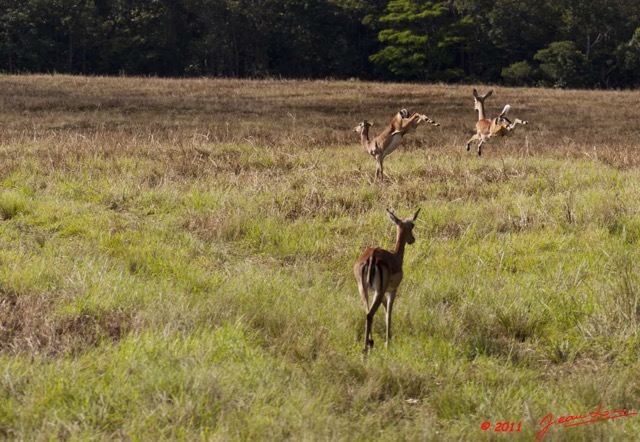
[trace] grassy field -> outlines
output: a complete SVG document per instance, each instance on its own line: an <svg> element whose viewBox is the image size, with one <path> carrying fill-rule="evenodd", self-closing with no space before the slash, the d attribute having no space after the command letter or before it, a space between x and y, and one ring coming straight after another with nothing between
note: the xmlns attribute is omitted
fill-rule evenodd
<svg viewBox="0 0 640 442"><path fill-rule="evenodd" d="M0 76L0 439L52 440L534 440L544 416L580 415L601 409L640 411L640 156L640 93L496 88L486 107L490 117L511 103L513 116L531 122L505 141L485 146L481 159L463 149L476 124L470 86L289 81L178 80L51 76ZM394 342L386 351L382 309L374 320L375 349L367 359L362 358L364 315L351 267L366 245L392 246L395 228L386 216L386 207L405 218L422 208L414 233L418 241L406 250L404 277L394 311ZM375 162L364 153L352 128L365 118L375 121L376 134L400 107L423 112L443 125L421 128L385 161L386 182L374 182ZM549 427L545 440L635 440L640 432L640 415L565 428L562 423ZM521 432L495 433L497 422L520 423Z"/></svg>

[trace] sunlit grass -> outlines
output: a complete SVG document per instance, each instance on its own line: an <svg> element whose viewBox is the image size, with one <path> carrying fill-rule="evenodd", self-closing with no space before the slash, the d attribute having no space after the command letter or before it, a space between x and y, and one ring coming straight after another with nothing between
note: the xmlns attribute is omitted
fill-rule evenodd
<svg viewBox="0 0 640 442"><path fill-rule="evenodd" d="M0 78L5 93L0 102L0 270L0 437L19 439L407 440L489 440L497 434L479 429L482 422L522 422L522 433L497 436L531 441L544 415L582 414L603 407L637 410L640 404L639 337L640 179L636 149L626 130L640 130L636 106L616 106L597 132L562 114L588 115L591 110L583 96L605 103L638 101L636 92L591 92L502 89L495 92L495 110L508 101L517 116L533 122L506 142L488 145L482 158L464 152L463 142L474 127L469 87L326 82L124 79L35 76ZM350 266L366 245L392 246L394 227L385 215L386 207L405 217L420 207L415 244L407 248L404 279L394 313L394 343L384 350L382 313L374 321L375 350L366 361L361 353L364 316ZM421 128L385 162L388 180L373 183L374 162L360 149L351 127L364 117L375 120L377 130L400 106L420 110L443 124L441 128ZM548 439L632 439L640 430L640 419L631 417L549 432Z"/></svg>

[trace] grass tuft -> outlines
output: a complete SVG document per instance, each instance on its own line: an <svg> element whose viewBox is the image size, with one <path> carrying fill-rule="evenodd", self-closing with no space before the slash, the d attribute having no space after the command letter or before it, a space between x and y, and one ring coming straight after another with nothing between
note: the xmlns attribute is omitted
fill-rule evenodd
<svg viewBox="0 0 640 442"><path fill-rule="evenodd" d="M0 221L5 220L5 221L10 220L15 217L28 211L29 204L27 199L23 196L15 192L2 192L0 195Z"/></svg>

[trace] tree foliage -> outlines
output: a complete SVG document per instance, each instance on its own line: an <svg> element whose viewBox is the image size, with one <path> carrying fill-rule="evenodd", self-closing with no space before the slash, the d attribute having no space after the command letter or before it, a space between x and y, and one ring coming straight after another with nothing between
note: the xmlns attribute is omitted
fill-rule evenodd
<svg viewBox="0 0 640 442"><path fill-rule="evenodd" d="M454 25L455 21L454 12L448 7L447 2L438 2L411 0L391 0L388 5L385 14L379 19L385 28L379 32L379 41L386 45L378 52L370 57L372 62L387 68L396 75L408 79L443 79L454 72L452 59L455 55L457 46L463 41Z"/></svg>
<svg viewBox="0 0 640 442"><path fill-rule="evenodd" d="M537 52L534 59L540 63L540 71L544 79L549 82L547 85L558 87L576 86L582 83L582 77L585 71L586 57L583 53L577 50L575 43L571 41L552 42L548 47Z"/></svg>
<svg viewBox="0 0 640 442"><path fill-rule="evenodd" d="M640 0L501 0L458 0L436 1L411 0L11 0L0 0L0 72L57 72L81 74L185 76L347 78L442 81L478 81L563 87L634 87L640 85Z"/></svg>

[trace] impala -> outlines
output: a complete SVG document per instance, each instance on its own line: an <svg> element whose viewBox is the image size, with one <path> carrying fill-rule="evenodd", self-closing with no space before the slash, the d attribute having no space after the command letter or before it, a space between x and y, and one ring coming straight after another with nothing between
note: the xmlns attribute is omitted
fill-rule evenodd
<svg viewBox="0 0 640 442"><path fill-rule="evenodd" d="M423 121L436 126L440 125L425 115L415 112L409 117L406 109L402 109L393 117L389 125L378 135L370 140L369 128L374 124L365 120L357 125L353 130L361 135L361 143L365 151L375 158L377 163L376 174L376 178L384 179L383 164L384 158L396 149L400 144L404 135L414 131Z"/></svg>
<svg viewBox="0 0 640 442"><path fill-rule="evenodd" d="M372 320L381 303L385 307L386 315L386 343L388 347L391 337L391 316L394 300L403 277L403 259L406 244L412 244L416 241L413 232L414 224L420 209L415 212L413 218L403 221L397 218L392 212L387 209L390 218L397 226L396 238L394 250L390 251L379 248L367 248L358 259L353 268L360 295L365 307L366 315L365 340L364 353L366 354L374 344L372 337ZM370 306L368 295L369 290L373 290L374 294L373 301Z"/></svg>
<svg viewBox="0 0 640 442"><path fill-rule="evenodd" d="M470 146L473 141L478 141L478 155L481 155L483 143L488 142L494 138L498 138L511 134L518 124L526 125L529 122L517 119L513 123L505 116L510 109L510 105L506 105L500 115L492 120L485 118L484 101L493 94L493 89L483 96L479 96L477 90L473 88L474 106L474 110L478 112L478 120L476 124L476 134L467 141L466 146L467 151L470 151Z"/></svg>

